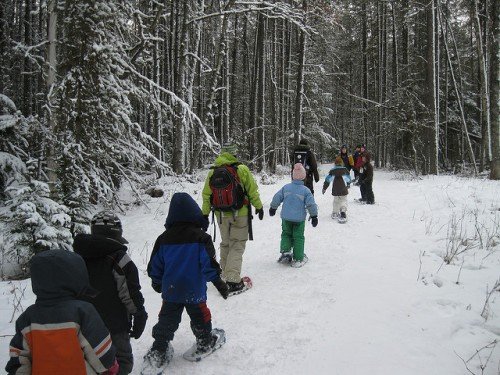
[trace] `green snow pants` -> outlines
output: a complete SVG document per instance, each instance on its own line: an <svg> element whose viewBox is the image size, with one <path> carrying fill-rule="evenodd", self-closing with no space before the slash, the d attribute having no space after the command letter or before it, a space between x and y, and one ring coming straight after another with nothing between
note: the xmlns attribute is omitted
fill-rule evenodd
<svg viewBox="0 0 500 375"><path fill-rule="evenodd" d="M305 221L299 222L293 222L285 220L282 220L282 229L280 249L281 252L287 252L293 249L293 259L301 261L304 257L304 249L305 239L304 235L305 225Z"/></svg>
<svg viewBox="0 0 500 375"><path fill-rule="evenodd" d="M236 283L241 281L241 272L243 255L248 237L248 216L238 216L234 217L230 216L222 216L222 223L219 222L221 236L220 253L220 264L222 271L222 275L225 280L231 282Z"/></svg>

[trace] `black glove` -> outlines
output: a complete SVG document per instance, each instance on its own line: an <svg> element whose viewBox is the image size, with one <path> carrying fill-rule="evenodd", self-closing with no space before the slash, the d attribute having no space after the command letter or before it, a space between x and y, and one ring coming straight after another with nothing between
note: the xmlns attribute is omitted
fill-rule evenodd
<svg viewBox="0 0 500 375"><path fill-rule="evenodd" d="M258 216L259 220L263 220L264 215L264 211L263 208L259 208L261 209L256 209L256 214L258 214Z"/></svg>
<svg viewBox="0 0 500 375"><path fill-rule="evenodd" d="M326 191L327 190L323 188L322 191L323 196L324 195Z"/></svg>
<svg viewBox="0 0 500 375"><path fill-rule="evenodd" d="M130 333L130 337L134 338L135 339L139 339L143 332L145 328L146 323L148 316L147 312L145 310L143 306L140 310L138 310L134 315L133 313L133 318L132 327Z"/></svg>
<svg viewBox="0 0 500 375"><path fill-rule="evenodd" d="M317 216L311 216L311 222L313 227L316 227L318 223L318 219Z"/></svg>
<svg viewBox="0 0 500 375"><path fill-rule="evenodd" d="M160 293L162 292L162 285L160 284L158 284L154 282L152 282L152 288L153 288L155 292Z"/></svg>
<svg viewBox="0 0 500 375"><path fill-rule="evenodd" d="M270 216L274 216L276 213L276 209L275 209L271 207L269 210L269 214Z"/></svg>
<svg viewBox="0 0 500 375"><path fill-rule="evenodd" d="M221 278L218 279L212 282L213 284L219 292L224 299L227 299L229 291L228 286Z"/></svg>
<svg viewBox="0 0 500 375"><path fill-rule="evenodd" d="M204 222L202 224L202 229L206 232L208 229L209 224L210 226L209 217L208 215L203 215L204 220L203 220Z"/></svg>

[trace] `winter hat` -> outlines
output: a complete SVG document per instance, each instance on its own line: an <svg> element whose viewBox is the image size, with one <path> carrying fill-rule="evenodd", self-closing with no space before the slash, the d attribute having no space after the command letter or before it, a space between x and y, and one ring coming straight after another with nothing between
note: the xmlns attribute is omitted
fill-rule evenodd
<svg viewBox="0 0 500 375"><path fill-rule="evenodd" d="M301 163L296 163L294 166L292 174L292 179L295 180L304 180L306 177L306 173L305 169Z"/></svg>
<svg viewBox="0 0 500 375"><path fill-rule="evenodd" d="M115 240L123 244L127 244L129 242L124 238L122 237L123 231L121 222L117 215L110 211L105 210L95 214L91 221L91 234L97 235L101 235Z"/></svg>
<svg viewBox="0 0 500 375"><path fill-rule="evenodd" d="M225 142L222 147L221 150L222 153L228 153L234 156L235 156L238 151L238 145L232 142Z"/></svg>

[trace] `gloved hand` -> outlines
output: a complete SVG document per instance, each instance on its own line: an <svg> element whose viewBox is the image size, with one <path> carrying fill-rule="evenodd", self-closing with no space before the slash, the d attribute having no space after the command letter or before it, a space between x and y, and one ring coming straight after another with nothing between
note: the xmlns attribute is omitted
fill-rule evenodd
<svg viewBox="0 0 500 375"><path fill-rule="evenodd" d="M115 360L113 364L108 370L101 374L104 375L117 375L119 372L119 365L116 359Z"/></svg>
<svg viewBox="0 0 500 375"><path fill-rule="evenodd" d="M208 229L209 224L210 226L209 217L208 215L203 215L204 221L204 223L202 223L202 229L206 232Z"/></svg>
<svg viewBox="0 0 500 375"><path fill-rule="evenodd" d="M311 216L311 223L313 227L316 227L318 224L318 220L317 216Z"/></svg>
<svg viewBox="0 0 500 375"><path fill-rule="evenodd" d="M323 196L324 195L326 191L327 190L323 188L322 191Z"/></svg>
<svg viewBox="0 0 500 375"><path fill-rule="evenodd" d="M256 214L258 214L258 216L259 220L263 220L264 215L264 211L263 208L259 208L261 209L256 209Z"/></svg>
<svg viewBox="0 0 500 375"><path fill-rule="evenodd" d="M155 292L160 293L162 292L162 285L160 284L158 284L153 281L152 284L152 288L153 288Z"/></svg>
<svg viewBox="0 0 500 375"><path fill-rule="evenodd" d="M270 216L274 216L276 213L276 209L275 209L271 207L269 210L269 214Z"/></svg>
<svg viewBox="0 0 500 375"><path fill-rule="evenodd" d="M145 328L146 323L148 316L147 312L145 310L143 306L142 309L138 310L133 316L132 328L130 332L130 336L135 339L139 339L143 332Z"/></svg>
<svg viewBox="0 0 500 375"><path fill-rule="evenodd" d="M219 292L224 299L227 299L229 291L228 286L221 278L218 279L212 282L213 284Z"/></svg>

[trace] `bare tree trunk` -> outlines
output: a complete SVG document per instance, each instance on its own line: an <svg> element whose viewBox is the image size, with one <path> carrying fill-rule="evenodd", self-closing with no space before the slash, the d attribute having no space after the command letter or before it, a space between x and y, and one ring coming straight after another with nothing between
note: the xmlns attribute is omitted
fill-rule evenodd
<svg viewBox="0 0 500 375"><path fill-rule="evenodd" d="M488 77L487 60L485 54L487 53L487 49L483 44L481 25L479 18L478 0L474 0L473 9L473 21L475 32L477 48L481 90L481 113L482 143L483 151L488 163L490 162L492 157L491 142L490 104Z"/></svg>
<svg viewBox="0 0 500 375"><path fill-rule="evenodd" d="M491 69L490 74L491 114L492 144L492 158L490 174L490 179L495 180L500 180L500 123L499 118L500 96L500 44L500 0L492 0L491 9L491 20L493 21L492 32L492 50L490 63Z"/></svg>
<svg viewBox="0 0 500 375"><path fill-rule="evenodd" d="M362 66L363 84L363 98L365 99L363 102L363 122L364 130L363 128L364 135L363 139L365 144L367 141L368 117L368 106L367 102L368 96L368 72L367 39L367 13L366 4L364 1L362 4Z"/></svg>
<svg viewBox="0 0 500 375"><path fill-rule="evenodd" d="M182 23L178 51L178 66L175 87L178 97L184 100L185 99L186 89L185 79L186 75L186 52L189 44L187 24L189 13L189 2L185 1L183 4L182 13ZM178 174L184 173L185 169L186 133L185 130L186 125L185 122L186 117L184 113L184 109L180 103L176 105L176 117L174 120L175 126L172 163L174 171Z"/></svg>
<svg viewBox="0 0 500 375"><path fill-rule="evenodd" d="M48 10L48 36L47 65L47 107L46 105L47 110L46 114L47 118L48 128L50 134L55 134L56 130L56 114L52 112L54 111L53 100L53 88L55 83L57 64L56 50L57 28L57 0L49 0L47 4ZM48 145L47 156L47 168L49 184L52 194L54 191L57 180L56 165L54 158L54 151L53 144L52 142Z"/></svg>
<svg viewBox="0 0 500 375"><path fill-rule="evenodd" d="M258 35L256 51L257 49L257 62L258 66L257 73L257 83L256 110L257 142L257 167L259 171L263 169L265 165L265 133L264 129L265 123L265 96L264 98L265 90L265 46L266 24L266 20L263 15L259 13L258 20Z"/></svg>
<svg viewBox="0 0 500 375"><path fill-rule="evenodd" d="M426 60L426 85L427 91L425 99L426 105L429 115L427 133L428 135L426 140L429 160L429 173L434 174L438 174L438 162L439 140L439 124L436 103L436 75L435 34L435 7L434 0L431 0L426 10L427 18L427 39Z"/></svg>
<svg viewBox="0 0 500 375"><path fill-rule="evenodd" d="M302 125L302 108L303 104L304 84L304 68L306 53L306 35L304 31L300 29L299 44L299 53L296 83L296 90L295 103L294 118L295 122L294 127L294 143L298 144L301 137ZM307 0L303 0L302 4L304 13L304 18L307 11ZM304 22L305 25L305 19Z"/></svg>
<svg viewBox="0 0 500 375"><path fill-rule="evenodd" d="M457 103L459 107L460 113L461 122L463 127L463 136L467 142L469 157L474 169L474 173L477 174L477 169L476 162L472 145L467 127L462 101L462 97L458 87L457 81L455 77L454 70L451 62L450 53L446 39L444 39L444 43L447 59L449 69L451 76L452 81L457 99ZM442 33L443 31L443 27L441 17L441 12L440 7L437 12L438 16L438 20Z"/></svg>

